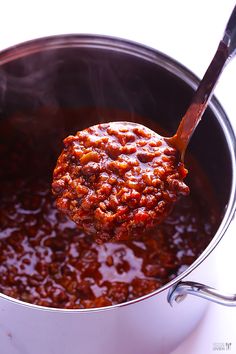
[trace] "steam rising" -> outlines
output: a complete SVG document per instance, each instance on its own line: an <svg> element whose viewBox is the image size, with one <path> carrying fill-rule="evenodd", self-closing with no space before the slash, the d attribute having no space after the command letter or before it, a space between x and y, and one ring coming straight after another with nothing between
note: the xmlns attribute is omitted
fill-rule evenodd
<svg viewBox="0 0 236 354"><path fill-rule="evenodd" d="M45 49L38 53L25 56L3 65L0 74L0 95L1 113L0 118L21 112L21 120L27 111L25 118L29 119L28 111L35 112L39 109L47 107L56 114L61 109L69 108L94 107L98 110L102 107L122 109L129 112L130 116L129 120L133 120L134 112L142 115L143 112L147 113L148 108L156 105L156 100L151 92L148 80L142 72L142 66L134 68L134 60L130 55L106 51L100 49L76 48ZM95 123L107 121L102 115L98 114L98 119ZM57 127L62 124L59 119Z"/></svg>
<svg viewBox="0 0 236 354"><path fill-rule="evenodd" d="M100 49L76 48L46 49L40 52L22 57L3 65L0 71L0 125L7 117L8 123L17 134L25 135L24 140L32 141L32 146L39 146L42 138L48 146L48 150L58 153L62 146L62 140L69 134L74 134L76 131L95 124L115 120L123 120L135 121L138 113L147 115L149 108L155 106L156 101L150 90L149 83L138 62L137 68L134 67L134 59L129 55L105 51ZM124 119L120 117L119 113L104 114L103 108L116 109L128 112ZM80 110L85 107L93 107L93 113ZM78 112L71 115L71 110Z"/></svg>

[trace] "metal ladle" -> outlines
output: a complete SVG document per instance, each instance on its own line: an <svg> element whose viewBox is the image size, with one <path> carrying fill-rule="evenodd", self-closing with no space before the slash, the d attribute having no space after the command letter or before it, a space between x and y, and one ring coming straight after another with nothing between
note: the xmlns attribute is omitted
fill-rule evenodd
<svg viewBox="0 0 236 354"><path fill-rule="evenodd" d="M185 152L192 135L201 119L201 118L207 107L208 102L213 92L215 86L224 68L231 58L233 58L236 52L236 6L235 6L228 22L221 41L220 42L216 52L205 74L193 96L191 103L180 123L176 133L173 137L167 138L169 142L177 148L181 155L182 162L184 159Z"/></svg>

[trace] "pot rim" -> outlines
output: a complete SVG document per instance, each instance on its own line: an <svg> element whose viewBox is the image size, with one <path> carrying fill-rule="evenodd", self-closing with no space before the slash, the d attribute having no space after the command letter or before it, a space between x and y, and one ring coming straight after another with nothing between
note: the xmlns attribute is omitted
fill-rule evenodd
<svg viewBox="0 0 236 354"><path fill-rule="evenodd" d="M0 66L20 58L43 51L66 48L96 48L125 53L145 60L157 65L170 72L186 83L191 88L196 89L199 82L199 78L183 65L174 59L151 47L129 40L111 36L92 34L61 34L29 40L0 51ZM0 293L0 299L2 298L19 305L37 310L53 312L74 313L78 313L101 312L134 304L148 299L172 287L188 275L206 259L218 244L226 231L234 215L236 208L236 139L234 131L230 122L227 116L216 97L213 96L208 105L223 130L228 146L230 154L232 169L232 181L229 200L225 210L224 216L217 231L209 244L201 254L185 271L169 282L160 288L151 293L136 299L123 303L99 308L83 309L66 309L46 307L25 302Z"/></svg>

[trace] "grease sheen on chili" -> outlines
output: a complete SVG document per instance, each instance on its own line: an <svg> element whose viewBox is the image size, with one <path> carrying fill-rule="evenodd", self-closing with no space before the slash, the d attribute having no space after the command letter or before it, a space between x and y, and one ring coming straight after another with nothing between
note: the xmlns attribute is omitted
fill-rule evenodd
<svg viewBox="0 0 236 354"><path fill-rule="evenodd" d="M80 308L101 307L128 301L149 293L160 287L178 275L191 264L208 244L213 231L214 220L199 202L200 198L192 196L185 197L178 201L170 216L155 231L138 241L114 242L109 242L99 245L94 242L93 238L78 230L75 224L64 215L58 211L50 191L50 183L43 180L26 179L20 179L13 182L1 182L0 236L0 291L12 297L28 302L44 306L66 308Z"/></svg>

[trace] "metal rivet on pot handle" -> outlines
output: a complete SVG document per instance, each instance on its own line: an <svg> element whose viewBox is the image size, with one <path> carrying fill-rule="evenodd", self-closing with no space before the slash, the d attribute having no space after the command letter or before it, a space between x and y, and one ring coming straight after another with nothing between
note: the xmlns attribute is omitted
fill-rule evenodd
<svg viewBox="0 0 236 354"><path fill-rule="evenodd" d="M169 290L167 300L172 307L175 303L179 303L183 301L187 295L194 295L211 301L222 305L229 306L236 306L236 294L229 294L223 293L218 290L205 285L200 283L190 281L180 282Z"/></svg>

